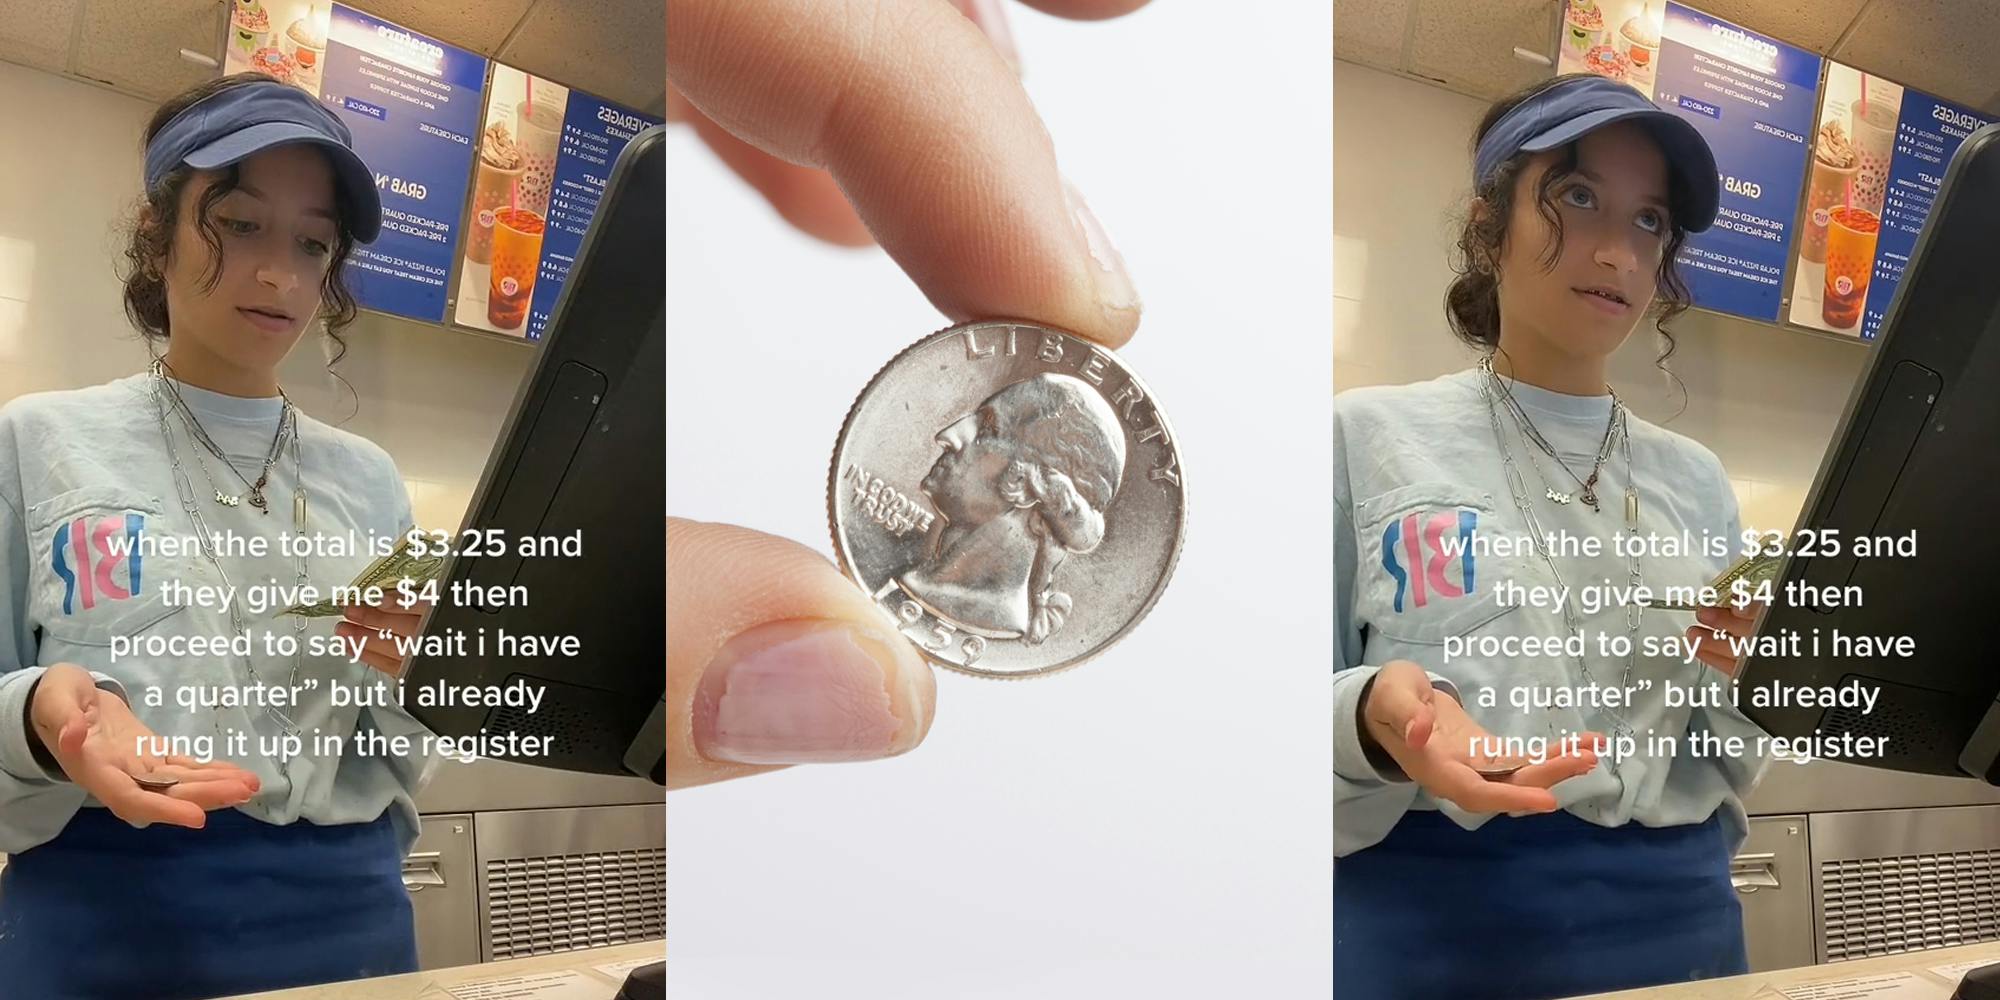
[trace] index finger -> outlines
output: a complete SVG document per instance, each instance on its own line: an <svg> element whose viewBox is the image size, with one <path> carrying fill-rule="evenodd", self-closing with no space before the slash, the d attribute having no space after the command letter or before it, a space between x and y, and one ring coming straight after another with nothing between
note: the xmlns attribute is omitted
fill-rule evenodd
<svg viewBox="0 0 2000 1000"><path fill-rule="evenodd" d="M939 309L955 321L1014 317L1055 326L1114 347L1129 340L1139 321L1140 302L1119 255L1080 198L1058 172L1051 141L1012 69L971 22L937 0L872 0L855 16L830 16L814 0L672 0L667 9L667 68L670 83L717 124L783 160L828 169L879 243Z"/></svg>

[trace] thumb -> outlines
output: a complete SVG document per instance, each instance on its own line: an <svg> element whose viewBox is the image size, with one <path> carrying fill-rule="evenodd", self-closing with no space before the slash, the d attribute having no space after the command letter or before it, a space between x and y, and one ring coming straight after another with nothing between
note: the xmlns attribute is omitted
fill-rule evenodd
<svg viewBox="0 0 2000 1000"><path fill-rule="evenodd" d="M1408 746L1418 748L1427 744L1435 719L1434 699L1435 691L1426 672L1409 661L1393 661L1379 670L1371 696L1371 717L1377 719Z"/></svg>
<svg viewBox="0 0 2000 1000"><path fill-rule="evenodd" d="M79 753L96 718L98 690L88 673L75 669L53 669L44 674L36 691L36 716L43 728L44 740L51 750L64 758ZM53 742L46 738L51 734L55 735Z"/></svg>
<svg viewBox="0 0 2000 1000"><path fill-rule="evenodd" d="M797 543L733 526L667 518L667 596L668 788L684 787L756 773L767 765L859 761L895 756L916 747L929 729L936 697L933 670L867 597L824 558Z"/></svg>

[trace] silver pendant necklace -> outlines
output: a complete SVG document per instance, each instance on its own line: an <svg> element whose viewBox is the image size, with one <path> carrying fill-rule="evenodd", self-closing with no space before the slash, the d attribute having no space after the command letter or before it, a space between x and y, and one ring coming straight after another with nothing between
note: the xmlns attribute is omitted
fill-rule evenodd
<svg viewBox="0 0 2000 1000"><path fill-rule="evenodd" d="M1608 385L1606 390L1612 397L1613 405L1592 469L1587 479L1577 476L1558 451L1541 433L1506 383L1494 370L1493 355L1487 354L1481 359L1480 370L1497 386L1511 416L1524 438L1551 457L1581 489L1580 494L1557 490L1543 471L1531 448L1527 450L1529 462L1546 488L1544 496L1551 501L1566 507L1580 497L1594 511L1601 511L1596 487L1609 454L1622 403Z"/></svg>
<svg viewBox="0 0 2000 1000"><path fill-rule="evenodd" d="M235 589L223 564L216 542L194 493L192 483L183 467L167 417L167 394L172 391L157 359L151 373L151 392L155 406L157 422L166 445L176 491L182 507L193 523L200 549L230 593ZM286 399L273 449L276 454L288 439L294 460L294 528L302 535L307 523L302 467L302 449L295 411ZM296 645L293 655L287 691L296 691L303 658L305 621L302 617L294 626ZM266 712L289 738L302 739L301 727L285 712L267 701ZM234 634L248 634L240 603L233 597L226 604ZM296 582L302 588L308 578L307 546L299 545L296 563ZM252 685L260 683L251 657L245 657L242 666ZM282 760L277 764L288 781L291 777L290 760Z"/></svg>
<svg viewBox="0 0 2000 1000"><path fill-rule="evenodd" d="M278 425L257 480L253 483L245 477L208 433L180 392L174 379L163 376L171 370L163 358L155 358L152 368L154 374L167 389L174 403L174 408L188 429L190 438L221 461L248 489L247 497L253 507L269 515L269 506L263 491L268 484L271 471L281 455L289 420L293 409L291 402L280 390L283 406ZM245 498L244 494L226 493L218 487L198 452L194 455L205 478L213 489L215 502L222 507L238 507Z"/></svg>
<svg viewBox="0 0 2000 1000"><path fill-rule="evenodd" d="M1534 547L1563 595L1560 606L1566 630L1572 636L1582 636L1580 621L1567 595L1568 588L1554 558L1549 539L1527 495L1525 482L1514 462L1499 416L1498 377L1490 368L1490 357L1482 366L1481 387L1513 500L1531 535ZM1636 535L1639 508L1632 468L1629 434L1625 408L1614 398L1611 425L1622 442L1625 465L1625 510L1628 535ZM1628 644L1620 690L1627 690L1636 660L1636 646L1644 609L1635 604L1627 606ZM1609 709L1600 709L1614 724L1614 737L1636 738L1636 731L1620 714ZM1628 581L1635 588L1641 580L1636 549L1628 549ZM1580 654L1571 658L1584 684L1598 684ZM1614 759L1607 764L1613 774L1619 773L1619 763Z"/></svg>

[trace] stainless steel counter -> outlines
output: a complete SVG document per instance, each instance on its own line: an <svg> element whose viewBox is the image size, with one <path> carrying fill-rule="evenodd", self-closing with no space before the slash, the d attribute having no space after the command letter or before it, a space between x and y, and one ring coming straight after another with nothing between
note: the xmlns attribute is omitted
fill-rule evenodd
<svg viewBox="0 0 2000 1000"><path fill-rule="evenodd" d="M1752 816L1886 809L1914 809L1927 807L2000 804L2000 788L1971 777L1956 778L1907 773L1844 763L1816 761L1807 764L1773 763L1763 781L1744 802Z"/></svg>
<svg viewBox="0 0 2000 1000"><path fill-rule="evenodd" d="M431 783L417 797L416 803L420 813L431 814L635 804L664 804L664 789L643 778L578 773L485 759L464 763L446 760Z"/></svg>

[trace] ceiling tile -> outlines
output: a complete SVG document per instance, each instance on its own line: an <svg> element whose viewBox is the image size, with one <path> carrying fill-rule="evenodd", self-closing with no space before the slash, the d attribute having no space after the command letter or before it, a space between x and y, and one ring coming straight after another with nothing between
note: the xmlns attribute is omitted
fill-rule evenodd
<svg viewBox="0 0 2000 1000"><path fill-rule="evenodd" d="M223 8L212 0L147 0L143 3L120 0L83 0L81 33L75 71L82 76L106 82L126 92L159 101L215 75L216 70L184 61L178 54L181 48L212 54L220 51Z"/></svg>
<svg viewBox="0 0 2000 1000"><path fill-rule="evenodd" d="M351 6L414 31L490 56L497 51L535 0L355 0ZM584 6L580 4L544 4L558 6Z"/></svg>
<svg viewBox="0 0 2000 1000"><path fill-rule="evenodd" d="M590 3L561 3L543 0L530 11L515 38L497 57L503 62L633 108L648 108L662 101L665 87L664 6L659 0L596 0Z"/></svg>
<svg viewBox="0 0 2000 1000"><path fill-rule="evenodd" d="M1828 52L1868 0L1791 0L1784 2L1769 0L1697 0L1689 5L1701 11L1789 44L1823 54Z"/></svg>
<svg viewBox="0 0 2000 1000"><path fill-rule="evenodd" d="M46 70L61 72L67 69L72 29L81 0L0 0L0 58Z"/></svg>
<svg viewBox="0 0 2000 1000"><path fill-rule="evenodd" d="M1992 112L2000 102L2000 72L1996 72L1993 40L2000 31L2000 4L1962 2L1949 4L1871 4L1844 45L1832 55L1837 60L1943 98Z"/></svg>
<svg viewBox="0 0 2000 1000"><path fill-rule="evenodd" d="M1555 7L1546 0L1494 0L1478 2L1463 0L1417 0L1409 73L1440 81L1456 89L1490 99L1503 96L1551 75L1548 67L1520 60L1512 53L1515 46L1542 53L1552 52L1555 45Z"/></svg>
<svg viewBox="0 0 2000 1000"><path fill-rule="evenodd" d="M1402 69L1402 52L1413 0L1337 0L1334 9L1334 54L1338 58L1393 70Z"/></svg>

